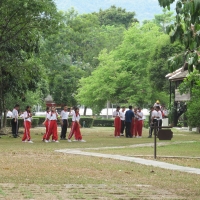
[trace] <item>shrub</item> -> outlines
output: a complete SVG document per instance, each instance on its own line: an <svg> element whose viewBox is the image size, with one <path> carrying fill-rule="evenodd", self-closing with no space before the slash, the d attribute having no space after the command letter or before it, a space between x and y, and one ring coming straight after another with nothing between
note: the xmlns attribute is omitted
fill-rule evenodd
<svg viewBox="0 0 200 200"><path fill-rule="evenodd" d="M89 117L81 117L80 119L80 123L83 128L83 126L84 124L84 127L91 128L93 125L93 120L94 122L93 118ZM68 119L69 125L70 126L71 126L72 120L72 118L70 118Z"/></svg>
<svg viewBox="0 0 200 200"><path fill-rule="evenodd" d="M20 118L18 120L19 127L23 127L24 121L24 119ZM11 122L12 118L7 118L6 125L7 127L11 127Z"/></svg>
<svg viewBox="0 0 200 200"><path fill-rule="evenodd" d="M34 115L33 119L37 118L38 120L38 125L43 125L41 124L45 121L45 117L43 116L39 116L35 117Z"/></svg>
<svg viewBox="0 0 200 200"><path fill-rule="evenodd" d="M114 120L112 119L94 119L93 126L96 127L114 127Z"/></svg>
<svg viewBox="0 0 200 200"><path fill-rule="evenodd" d="M39 122L39 118L34 117L33 119L32 117L32 121L31 126L32 128L37 127Z"/></svg>

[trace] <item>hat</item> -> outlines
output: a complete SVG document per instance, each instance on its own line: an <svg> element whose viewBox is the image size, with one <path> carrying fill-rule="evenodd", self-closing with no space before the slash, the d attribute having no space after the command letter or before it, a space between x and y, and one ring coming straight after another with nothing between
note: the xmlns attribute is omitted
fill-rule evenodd
<svg viewBox="0 0 200 200"><path fill-rule="evenodd" d="M160 104L159 100L157 100L156 103L159 104Z"/></svg>

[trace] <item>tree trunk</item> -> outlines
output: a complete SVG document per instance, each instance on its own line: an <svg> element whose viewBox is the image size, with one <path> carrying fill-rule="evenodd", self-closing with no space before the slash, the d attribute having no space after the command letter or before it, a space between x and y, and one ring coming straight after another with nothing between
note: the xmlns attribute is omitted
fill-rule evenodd
<svg viewBox="0 0 200 200"><path fill-rule="evenodd" d="M3 90L2 86L3 88L2 81L2 69L0 66L0 130L2 128L3 122L3 115L2 117L3 109L3 105L2 107L3 103L3 101L2 103L3 99L2 97L3 97L2 93L3 94L2 90Z"/></svg>
<svg viewBox="0 0 200 200"><path fill-rule="evenodd" d="M84 107L84 111L83 115L86 116L87 106Z"/></svg>

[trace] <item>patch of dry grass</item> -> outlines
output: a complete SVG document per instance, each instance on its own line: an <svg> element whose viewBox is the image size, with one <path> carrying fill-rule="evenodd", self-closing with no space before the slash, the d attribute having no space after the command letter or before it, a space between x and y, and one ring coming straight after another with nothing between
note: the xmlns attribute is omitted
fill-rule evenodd
<svg viewBox="0 0 200 200"><path fill-rule="evenodd" d="M50 143L46 144L41 141L42 137L43 128L31 129L31 132L34 144L22 143L20 138L15 139L7 136L2 136L0 143L0 199L88 199L142 199L188 199L195 200L199 199L200 195L199 187L200 183L200 176L191 174L168 170L121 161L109 159L64 154L55 152L54 150L68 148L86 148L103 147L126 146L142 143L149 143L152 139L145 138L139 139L113 138L113 129L109 128L102 128L82 129L83 137L88 142L84 143L61 141L58 143ZM113 152L119 151L116 148ZM179 140L187 136L180 137ZM134 148L137 149L138 151L142 148Z"/></svg>

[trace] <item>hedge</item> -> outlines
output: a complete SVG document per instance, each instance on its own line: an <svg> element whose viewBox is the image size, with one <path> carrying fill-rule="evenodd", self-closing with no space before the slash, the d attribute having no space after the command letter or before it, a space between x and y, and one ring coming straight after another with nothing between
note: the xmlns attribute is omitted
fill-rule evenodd
<svg viewBox="0 0 200 200"><path fill-rule="evenodd" d="M94 119L93 126L96 127L114 127L114 120L112 119Z"/></svg>
<svg viewBox="0 0 200 200"><path fill-rule="evenodd" d="M90 128L94 125L93 124L94 119L90 117L81 117L80 119L80 123L83 128L83 126L89 128ZM69 125L70 126L71 126L72 118L70 118L68 119Z"/></svg>
<svg viewBox="0 0 200 200"><path fill-rule="evenodd" d="M37 126L38 126L39 118L34 117L32 120L32 126L33 128ZM24 125L24 119L20 118L18 120L19 127L23 127ZM11 122L12 118L7 118L7 122L6 125L7 127L11 127Z"/></svg>

